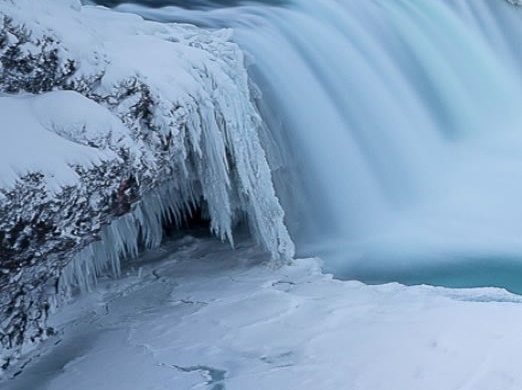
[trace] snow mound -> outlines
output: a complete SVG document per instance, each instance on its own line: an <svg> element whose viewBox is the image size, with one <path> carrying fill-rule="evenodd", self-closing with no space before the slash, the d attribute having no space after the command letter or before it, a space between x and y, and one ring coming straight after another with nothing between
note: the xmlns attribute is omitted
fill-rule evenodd
<svg viewBox="0 0 522 390"><path fill-rule="evenodd" d="M85 133L102 131L106 134L111 134L114 129L121 129L122 125L109 111L93 104L94 107L84 104L88 99L74 92L54 92L35 97L31 96L0 97L0 116L4 119L0 135L0 186L4 189L13 187L18 179L31 172L40 172L45 175L48 189L58 193L63 186L77 184L79 178L72 166L76 165L89 166L105 160L118 159L117 154L110 150L103 150L84 145L68 137L62 137L59 133L71 130L75 132L81 131ZM55 114L60 114L65 106L68 113L60 118ZM94 120L89 120L85 113L94 114ZM95 110L82 112L84 108L95 108Z"/></svg>

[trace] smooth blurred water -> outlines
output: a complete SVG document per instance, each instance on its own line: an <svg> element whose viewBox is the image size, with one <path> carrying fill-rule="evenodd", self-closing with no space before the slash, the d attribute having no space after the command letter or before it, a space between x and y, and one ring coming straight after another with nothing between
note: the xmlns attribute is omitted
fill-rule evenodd
<svg viewBox="0 0 522 390"><path fill-rule="evenodd" d="M250 73L260 89L259 106L270 129L275 181L301 254L321 254L326 260L326 268L342 278L356 278L371 282L397 281L458 286L491 285L522 289L522 50L522 11L501 0L291 0L283 2L260 2L212 1L210 8L199 2L171 1L171 6L160 8L126 4L116 8L124 12L135 12L154 20L187 22L211 28L233 27L233 37L247 52Z"/></svg>

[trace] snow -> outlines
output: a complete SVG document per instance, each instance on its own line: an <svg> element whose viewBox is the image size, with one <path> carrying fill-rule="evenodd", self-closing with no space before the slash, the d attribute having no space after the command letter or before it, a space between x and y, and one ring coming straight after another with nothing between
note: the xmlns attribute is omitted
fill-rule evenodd
<svg viewBox="0 0 522 390"><path fill-rule="evenodd" d="M73 91L54 91L35 98L33 102L33 109L35 117L48 129L69 140L86 146L95 145L99 148L108 148L108 144L114 148L137 149L136 141L132 140L130 131L123 125L122 121L106 108L83 96Z"/></svg>
<svg viewBox="0 0 522 390"><path fill-rule="evenodd" d="M235 252L215 240L186 237L148 253L122 272L126 275L120 282L102 281L96 290L80 298L50 319L60 334L40 350L40 358L27 366L17 378L7 382L7 389L31 388L37 382L42 390L124 389L128 390L167 389L328 389L399 390L411 389L518 390L522 385L522 374L519 368L522 346L519 324L522 319L521 298L498 289L456 290L424 286L408 287L397 284L370 286L355 282L341 282L321 273L321 262L317 259L302 259L276 270L268 268L260 263L263 253L241 242Z"/></svg>
<svg viewBox="0 0 522 390"><path fill-rule="evenodd" d="M77 184L78 177L71 166L76 164L88 167L99 162L117 159L117 155L112 150L103 150L79 144L77 140L64 138L58 135L66 130L71 132L98 133L102 128L104 134L121 131L123 126L109 111L92 103L77 93L61 91L35 97L31 96L0 97L0 117L2 117L2 129L0 136L0 186L5 189L12 188L20 177L32 172L40 172L46 176L49 189L58 193L61 187Z"/></svg>

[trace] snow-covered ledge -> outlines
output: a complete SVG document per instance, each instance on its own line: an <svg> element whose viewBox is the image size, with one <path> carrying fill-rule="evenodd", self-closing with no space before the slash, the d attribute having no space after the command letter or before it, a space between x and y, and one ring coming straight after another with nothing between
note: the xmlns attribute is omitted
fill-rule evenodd
<svg viewBox="0 0 522 390"><path fill-rule="evenodd" d="M292 258L295 249L283 221L284 215L272 185L270 170L258 136L263 124L252 102L241 50L229 40L231 30L210 32L184 25L167 25L144 21L137 16L115 13L103 8L83 7L74 0L15 0L0 3L0 116L2 120L0 138L0 366L5 368L28 347L46 337L53 330L46 328L46 316L57 292L89 287L95 280L96 273L106 270L118 274L120 259L137 255L138 243L152 248L160 243L164 219L174 218L178 223L195 208L203 208L208 212L212 233L233 243L232 230L235 221L246 218L254 236L271 254L274 260Z"/></svg>

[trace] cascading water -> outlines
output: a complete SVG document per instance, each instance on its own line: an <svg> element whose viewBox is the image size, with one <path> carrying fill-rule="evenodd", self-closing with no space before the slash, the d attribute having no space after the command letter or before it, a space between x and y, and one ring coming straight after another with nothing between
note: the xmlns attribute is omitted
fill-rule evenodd
<svg viewBox="0 0 522 390"><path fill-rule="evenodd" d="M278 150L272 150L275 181L302 254L320 254L326 261L326 268L342 278L357 278L369 282L398 281L406 283L429 283L456 286L496 285L522 292L522 51L522 11L502 0L289 0L236 6L237 2L212 2L213 7L191 10L178 7L148 8L132 4L117 7L155 20L189 22L207 27L234 27L234 38L249 55L251 75L261 90L260 107Z"/></svg>

